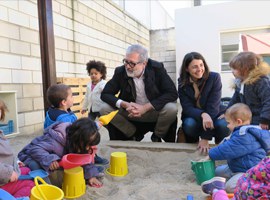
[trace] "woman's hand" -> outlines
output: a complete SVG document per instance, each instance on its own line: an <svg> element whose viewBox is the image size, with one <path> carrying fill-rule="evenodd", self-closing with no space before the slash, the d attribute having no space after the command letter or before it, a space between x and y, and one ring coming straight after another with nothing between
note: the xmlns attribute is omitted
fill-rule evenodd
<svg viewBox="0 0 270 200"><path fill-rule="evenodd" d="M214 129L213 121L212 120L209 114L205 113L202 113L201 116L202 118L202 122L203 128L206 132L207 129Z"/></svg>
<svg viewBox="0 0 270 200"><path fill-rule="evenodd" d="M14 171L13 170L11 177L10 178L10 182L16 182L18 179L18 174Z"/></svg>
<svg viewBox="0 0 270 200"><path fill-rule="evenodd" d="M198 144L197 148L201 154L207 154L209 150L209 144L208 140L202 139L201 139Z"/></svg>
<svg viewBox="0 0 270 200"><path fill-rule="evenodd" d="M222 119L225 118L225 114L221 114L218 118L218 119Z"/></svg>
<svg viewBox="0 0 270 200"><path fill-rule="evenodd" d="M259 124L260 127L264 130L269 130L269 125L267 124Z"/></svg>
<svg viewBox="0 0 270 200"><path fill-rule="evenodd" d="M88 180L90 181L88 181L90 186L93 187L101 187L103 185L101 181L100 181L95 177L93 177Z"/></svg>

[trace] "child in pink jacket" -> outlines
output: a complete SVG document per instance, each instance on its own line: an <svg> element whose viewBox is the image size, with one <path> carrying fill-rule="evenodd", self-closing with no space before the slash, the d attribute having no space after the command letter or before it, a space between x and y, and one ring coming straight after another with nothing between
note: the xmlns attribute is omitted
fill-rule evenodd
<svg viewBox="0 0 270 200"><path fill-rule="evenodd" d="M266 157L257 165L250 169L238 179L237 185L234 191L234 197L230 200L254 200L258 199L262 200L266 200L270 199L270 157ZM202 190L206 193L212 195L212 200L229 200L229 199L225 191L225 178L219 177L215 177L202 183Z"/></svg>
<svg viewBox="0 0 270 200"><path fill-rule="evenodd" d="M6 191L15 197L23 197L30 196L30 193L33 186L34 188L34 182L31 180L17 180L21 173L22 174L28 174L30 170L30 169L25 167L21 167L21 168L18 166L17 159L14 155L12 149L4 135L2 131L0 129L0 184L0 188ZM4 120L5 114L7 110L7 108L4 102L0 100L0 121Z"/></svg>

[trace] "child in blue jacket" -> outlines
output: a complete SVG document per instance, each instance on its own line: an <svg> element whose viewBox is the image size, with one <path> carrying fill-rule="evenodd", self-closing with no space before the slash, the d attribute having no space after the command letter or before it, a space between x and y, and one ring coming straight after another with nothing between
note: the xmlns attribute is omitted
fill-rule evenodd
<svg viewBox="0 0 270 200"><path fill-rule="evenodd" d="M47 112L46 111L46 116L44 124L44 129L56 122L68 122L72 123L76 121L77 119L76 115L72 112L70 108L73 106L73 97L71 88L67 85L63 84L56 84L51 86L50 86L47 91L47 99L51 106ZM95 157L94 163L97 164L102 165L106 165L110 162L106 159L101 157L96 154Z"/></svg>
<svg viewBox="0 0 270 200"><path fill-rule="evenodd" d="M227 127L233 132L228 140L225 139L221 144L209 150L209 155L210 159L215 160L227 160L227 164L225 165L218 166L215 171L215 175L226 178L228 181L226 184L226 188L227 192L233 192L237 181L241 175L251 168L259 163L262 159L266 157L270 149L270 132L266 130L262 130L259 126L254 126L250 125L252 114L248 106L242 103L238 103L228 108L225 114L225 118L228 124Z"/></svg>
<svg viewBox="0 0 270 200"><path fill-rule="evenodd" d="M72 92L71 88L67 85L63 84L57 84L50 86L47 91L47 99L50 104L50 107L46 113L46 116L44 124L44 129L56 122L70 122L72 123L77 120L77 119L76 115L69 109L73 106L73 99Z"/></svg>

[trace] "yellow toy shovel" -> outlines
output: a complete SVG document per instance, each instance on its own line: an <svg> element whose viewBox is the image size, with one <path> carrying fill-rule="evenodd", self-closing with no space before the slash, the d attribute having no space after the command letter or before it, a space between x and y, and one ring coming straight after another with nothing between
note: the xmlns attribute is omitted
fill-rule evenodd
<svg viewBox="0 0 270 200"><path fill-rule="evenodd" d="M118 112L118 110L114 110L116 111L113 111L106 115L103 115L99 117L99 121L104 125L106 125L110 123L110 122L115 116Z"/></svg>

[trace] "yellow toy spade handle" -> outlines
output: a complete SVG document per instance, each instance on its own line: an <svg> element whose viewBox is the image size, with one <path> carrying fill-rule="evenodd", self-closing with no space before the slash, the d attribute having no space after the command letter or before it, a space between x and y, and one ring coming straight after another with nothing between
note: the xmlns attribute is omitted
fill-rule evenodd
<svg viewBox="0 0 270 200"><path fill-rule="evenodd" d="M103 115L99 117L99 121L104 125L108 125L110 122L115 116L118 112L118 110L114 110L116 111L113 111L106 115Z"/></svg>

